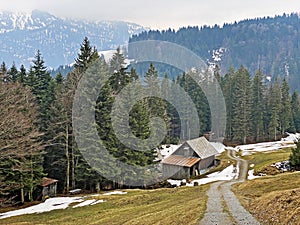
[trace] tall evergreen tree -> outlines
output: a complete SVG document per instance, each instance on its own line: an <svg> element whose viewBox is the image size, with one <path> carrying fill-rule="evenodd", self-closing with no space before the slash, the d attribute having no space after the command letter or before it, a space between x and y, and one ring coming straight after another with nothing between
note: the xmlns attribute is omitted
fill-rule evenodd
<svg viewBox="0 0 300 225"><path fill-rule="evenodd" d="M18 75L18 71L15 65L15 63L13 63L11 67L8 71L7 73L8 75L8 80L11 82L16 82L17 80Z"/></svg>
<svg viewBox="0 0 300 225"><path fill-rule="evenodd" d="M39 50L38 50L33 61L33 64L31 68L28 76L27 83L31 88L32 92L35 94L37 102L38 102L40 114L39 117L39 124L41 131L46 131L47 127L48 127L49 117L49 111L50 105L52 102L54 98L54 84L52 80L52 78L45 65L45 63L43 59Z"/></svg>
<svg viewBox="0 0 300 225"><path fill-rule="evenodd" d="M281 90L279 81L276 79L274 84L271 84L271 85L268 92L268 99L267 108L268 112L267 123L269 138L269 139L273 140L277 140L277 136L280 132L280 122L281 102Z"/></svg>
<svg viewBox="0 0 300 225"><path fill-rule="evenodd" d="M75 63L74 67L81 72L85 72L88 67L95 59L99 58L99 56L96 48L91 46L90 43L89 39L86 37L85 37L80 47L80 51L78 54L77 58L75 59Z"/></svg>
<svg viewBox="0 0 300 225"><path fill-rule="evenodd" d="M26 79L27 75L26 70L24 66L25 65L21 65L19 72L17 75L17 81L22 84L25 84Z"/></svg>
<svg viewBox="0 0 300 225"><path fill-rule="evenodd" d="M289 85L286 80L287 79L284 79L281 85L281 104L280 121L281 133L283 134L287 131L294 131L294 125L292 121L292 116L291 99L289 91L290 91Z"/></svg>
<svg viewBox="0 0 300 225"><path fill-rule="evenodd" d="M236 71L235 78L236 81L233 99L233 120L232 122L233 138L235 141L239 141L245 144L247 139L250 135L251 129L251 113L252 99L250 75L246 68L242 67Z"/></svg>
<svg viewBox="0 0 300 225"><path fill-rule="evenodd" d="M296 132L300 132L300 104L299 97L296 91L294 91L291 98L292 113L293 121L295 129Z"/></svg>
<svg viewBox="0 0 300 225"><path fill-rule="evenodd" d="M226 139L231 141L233 137L233 131L232 126L233 126L232 122L233 118L233 98L235 86L235 78L234 80L235 72L233 68L234 67L230 67L228 71L223 80L222 85L223 94L225 99L226 107L226 115L227 113L226 120L226 132L225 130Z"/></svg>
<svg viewBox="0 0 300 225"><path fill-rule="evenodd" d="M263 76L260 70L258 70L255 75L252 82L252 95L253 100L252 105L252 116L251 114L252 128L253 134L255 138L255 141L258 141L262 139L264 135L264 119L265 99L264 92L265 88L263 84Z"/></svg>

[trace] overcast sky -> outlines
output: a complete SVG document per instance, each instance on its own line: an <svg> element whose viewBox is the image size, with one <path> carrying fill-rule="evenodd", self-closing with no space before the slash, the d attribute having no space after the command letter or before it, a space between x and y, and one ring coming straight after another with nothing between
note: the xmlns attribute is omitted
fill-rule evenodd
<svg viewBox="0 0 300 225"><path fill-rule="evenodd" d="M212 25L217 24L221 25L226 22L233 22L248 18L254 18L258 17L280 15L284 13L300 12L300 0L151 0L128 0L124 1L120 0L48 0L1 0L0 5L0 10L19 11L28 12L37 9L47 11L56 16L62 17L79 18L94 20L120 20L134 22L155 29L166 29L170 27L176 29L180 27L191 25Z"/></svg>

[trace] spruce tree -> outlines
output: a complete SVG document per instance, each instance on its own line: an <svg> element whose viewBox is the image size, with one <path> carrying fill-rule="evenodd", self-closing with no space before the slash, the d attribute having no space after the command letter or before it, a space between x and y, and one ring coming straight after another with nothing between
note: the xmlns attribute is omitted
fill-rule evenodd
<svg viewBox="0 0 300 225"><path fill-rule="evenodd" d="M18 75L18 71L15 65L15 63L13 63L11 67L8 71L7 73L8 75L8 81L12 82L16 82L17 80Z"/></svg>
<svg viewBox="0 0 300 225"><path fill-rule="evenodd" d="M233 98L235 86L235 80L234 78L235 72L233 68L234 67L230 67L227 73L224 77L222 84L223 95L224 95L226 106L226 129L225 133L226 137L227 140L231 141L233 137L232 120L233 122Z"/></svg>
<svg viewBox="0 0 300 225"><path fill-rule="evenodd" d="M296 91L294 91L292 95L291 102L292 109L292 113L293 121L295 129L296 132L300 132L300 106L299 97Z"/></svg>
<svg viewBox="0 0 300 225"><path fill-rule="evenodd" d="M264 92L265 88L263 84L263 76L260 70L258 70L255 75L252 82L252 96L253 100L252 105L252 116L251 114L252 128L253 134L255 138L255 141L258 141L262 139L264 135L264 126L263 128L264 122L264 113L265 99Z"/></svg>
<svg viewBox="0 0 300 225"><path fill-rule="evenodd" d="M295 168L296 170L300 170L300 141L299 143L298 141L297 146L296 148L292 150L292 152L290 156L290 162L291 166Z"/></svg>
<svg viewBox="0 0 300 225"><path fill-rule="evenodd" d="M96 48L91 46L90 43L89 39L86 37L85 37L80 47L80 51L78 54L77 58L75 59L75 63L74 67L81 73L86 71L86 70L89 66L95 59L99 58L99 56Z"/></svg>
<svg viewBox="0 0 300 225"><path fill-rule="evenodd" d="M33 61L33 65L31 67L28 77L27 82L35 96L39 106L40 115L39 116L39 124L41 131L46 131L47 127L48 127L49 117L49 108L54 98L54 84L52 80L52 78L45 65L45 63L39 50L38 50Z"/></svg>
<svg viewBox="0 0 300 225"><path fill-rule="evenodd" d="M24 66L25 65L21 65L19 72L17 75L17 81L22 84L25 84L27 76L26 70Z"/></svg>
<svg viewBox="0 0 300 225"><path fill-rule="evenodd" d="M268 120L267 125L268 129L269 139L273 140L277 140L277 136L280 132L280 122L281 102L281 90L279 81L276 79L274 84L271 84L268 93L267 114L268 112L267 122Z"/></svg>
<svg viewBox="0 0 300 225"><path fill-rule="evenodd" d="M289 91L290 91L289 85L286 80L287 79L284 79L281 85L281 104L280 121L281 133L283 134L287 131L294 131L294 125L292 121L292 116L291 99Z"/></svg>
<svg viewBox="0 0 300 225"><path fill-rule="evenodd" d="M250 76L248 70L242 66L239 70L236 71L235 78L235 86L233 98L233 118L232 122L233 140L241 142L244 144L246 143L247 139L250 135L251 129L251 114L252 98L252 94Z"/></svg>

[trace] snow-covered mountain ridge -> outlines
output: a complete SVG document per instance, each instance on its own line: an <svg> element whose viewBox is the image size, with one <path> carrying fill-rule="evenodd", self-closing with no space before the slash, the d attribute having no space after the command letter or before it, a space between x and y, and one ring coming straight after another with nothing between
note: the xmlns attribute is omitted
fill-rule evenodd
<svg viewBox="0 0 300 225"><path fill-rule="evenodd" d="M9 12L5 11L0 13L0 62L5 61L8 66L14 62L18 66L23 64L28 68L33 57L38 49L41 51L47 66L54 68L64 64L70 64L76 58L80 45L86 35L89 39L91 44L96 46L99 51L113 49L120 45L126 44L130 36L137 34L145 30L145 28L137 24L119 21L104 21L92 22L80 20L66 19L57 17L45 12L35 10L31 13Z"/></svg>

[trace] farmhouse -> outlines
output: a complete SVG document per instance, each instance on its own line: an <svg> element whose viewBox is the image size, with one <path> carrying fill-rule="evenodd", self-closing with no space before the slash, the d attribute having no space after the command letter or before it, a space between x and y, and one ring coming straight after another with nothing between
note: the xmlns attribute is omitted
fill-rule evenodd
<svg viewBox="0 0 300 225"><path fill-rule="evenodd" d="M188 179L192 176L201 174L210 167L214 165L215 159L215 155L218 154L217 150L213 147L205 137L201 137L195 139L186 141L172 154L168 157L163 160L162 163L163 172L163 176L167 178L180 179Z"/></svg>

